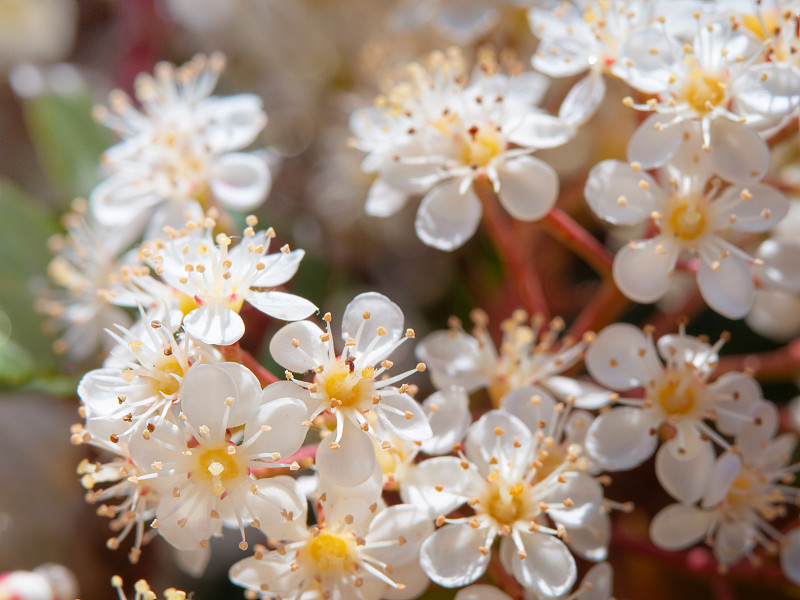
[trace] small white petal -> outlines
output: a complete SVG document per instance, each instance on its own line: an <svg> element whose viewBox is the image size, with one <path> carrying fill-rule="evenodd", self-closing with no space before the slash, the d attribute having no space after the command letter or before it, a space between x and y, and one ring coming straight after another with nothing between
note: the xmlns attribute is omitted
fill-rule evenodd
<svg viewBox="0 0 800 600"><path fill-rule="evenodd" d="M377 217L387 217L391 216L400 210L405 204L408 198L408 194L393 187L386 183L383 179L379 178L371 186L366 200L365 211L367 215Z"/></svg>
<svg viewBox="0 0 800 600"><path fill-rule="evenodd" d="M658 440L657 436L650 433L650 424L643 416L643 410L631 407L619 407L597 417L589 428L586 440L586 450L609 470L616 471L632 469L646 460L652 455Z"/></svg>
<svg viewBox="0 0 800 600"><path fill-rule="evenodd" d="M742 462L739 457L729 452L727 452L720 456L714 465L707 483L706 491L702 503L703 508L710 508L723 501L732 484L741 472Z"/></svg>
<svg viewBox="0 0 800 600"><path fill-rule="evenodd" d="M601 104L606 92L606 86L603 76L599 71L591 70L589 74L572 87L559 108L559 118L573 126L578 127L586 123L593 115Z"/></svg>
<svg viewBox="0 0 800 600"><path fill-rule="evenodd" d="M357 486L369 478L377 461L374 448L369 436L353 424L348 419L344 423L342 436L336 449L331 449L332 438L322 440L316 455L316 466L321 475L339 485L349 487Z"/></svg>
<svg viewBox="0 0 800 600"><path fill-rule="evenodd" d="M423 543L420 554L420 562L423 569L432 581L444 587L460 587L476 581L485 572L492 553L482 554L479 549L486 541L486 529L473 529L469 524L448 524L436 531Z"/></svg>
<svg viewBox="0 0 800 600"><path fill-rule="evenodd" d="M539 533L526 533L521 536L526 555L523 560L517 556L512 561L512 568L515 576L523 586L547 597L555 597L566 594L575 582L577 577L577 570L575 561L565 544L559 539L553 536Z"/></svg>
<svg viewBox="0 0 800 600"><path fill-rule="evenodd" d="M800 585L800 528L796 528L786 535L782 543L783 545L780 556L780 561L781 567L786 577L796 585Z"/></svg>
<svg viewBox="0 0 800 600"><path fill-rule="evenodd" d="M234 380L225 370L213 365L201 365L191 367L184 378L180 396L182 412L186 415L188 422L196 428L205 424L214 433L221 428L233 426L223 419L227 408L225 400L230 397L234 398L234 403L238 400L239 394Z"/></svg>
<svg viewBox="0 0 800 600"><path fill-rule="evenodd" d="M766 143L756 131L744 124L735 122L724 118L717 118L712 121L710 130L712 159L716 172L729 181L737 183L744 182L754 182L763 178L769 165L769 148Z"/></svg>
<svg viewBox="0 0 800 600"><path fill-rule="evenodd" d="M713 206L725 207L736 202L735 206L721 210L717 217L721 229L728 226L738 231L758 233L768 231L784 218L788 212L789 204L786 198L777 190L770 186L754 182L744 186L732 186L725 190L715 202ZM740 201L745 189L750 197L746 200ZM731 216L734 219L731 224Z"/></svg>
<svg viewBox="0 0 800 600"><path fill-rule="evenodd" d="M381 397L381 401L375 408L381 421L388 429L401 438L416 441L421 441L431 438L432 431L422 407L412 398L405 394L387 394ZM386 410L387 407L394 410Z"/></svg>
<svg viewBox="0 0 800 600"><path fill-rule="evenodd" d="M612 389L623 391L644 385L661 370L661 364L656 354L655 348L641 330L632 325L621 323L611 325L601 330L586 352L585 360L587 368L592 377L602 384Z"/></svg>
<svg viewBox="0 0 800 600"><path fill-rule="evenodd" d="M587 202L598 217L616 225L635 225L643 222L650 218L651 213L661 207L666 200L664 192L648 173L632 169L629 164L613 160L606 160L595 165L590 171L584 191ZM646 188L639 184L643 181L647 183Z"/></svg>
<svg viewBox="0 0 800 600"><path fill-rule="evenodd" d="M284 284L295 275L299 267L300 262L305 254L304 250L298 249L288 253L280 252L263 257L262 262L264 267L252 282L250 287L276 287Z"/></svg>
<svg viewBox="0 0 800 600"><path fill-rule="evenodd" d="M629 298L640 303L651 303L661 298L668 290L672 281L670 275L676 264L679 255L680 249L677 245L673 244L664 236L658 236L651 239L627 244L621 248L615 257L612 267L613 278L620 291Z"/></svg>
<svg viewBox="0 0 800 600"><path fill-rule="evenodd" d="M459 591L453 600L511 600L510 596L507 595L496 587L484 584L480 584L467 587Z"/></svg>
<svg viewBox="0 0 800 600"><path fill-rule="evenodd" d="M246 211L251 210L261 205L270 189L272 182L270 173L264 160L252 154L244 153L230 153L222 156L215 161L211 168L209 184L212 192L215 197L223 206L237 210Z"/></svg>
<svg viewBox="0 0 800 600"><path fill-rule="evenodd" d="M663 447L656 453L655 470L659 482L672 497L683 503L692 504L698 501L704 495L715 460L714 450L711 445L705 444L692 460L681 460L677 458Z"/></svg>
<svg viewBox="0 0 800 600"><path fill-rule="evenodd" d="M501 204L514 218L525 221L534 221L542 218L550 211L555 204L559 188L558 176L552 167L539 159L529 156L521 156L497 165L497 170L501 185L498 196Z"/></svg>
<svg viewBox="0 0 800 600"><path fill-rule="evenodd" d="M385 296L376 292L367 292L356 296L346 307L342 316L342 337L345 341L349 338L356 339L357 343L354 349L354 353L364 365L374 365L387 357L390 350L404 336L404 316L400 307ZM366 349L372 344L378 338L369 355L365 354ZM387 330L384 335L378 336L379 327ZM364 313L369 313L369 319L364 319ZM360 337L357 336L360 329Z"/></svg>
<svg viewBox="0 0 800 600"><path fill-rule="evenodd" d="M247 453L267 453L278 452L285 460L299 449L305 439L308 428L302 424L308 418L308 412L306 406L298 400L290 398L280 398L267 403L259 408L256 415L252 416L245 426L244 441L248 442L251 437L257 434L257 438L247 449ZM271 428L265 432L260 429L265 425Z"/></svg>
<svg viewBox="0 0 800 600"><path fill-rule="evenodd" d="M475 232L480 222L482 211L481 204L471 187L463 195L459 193L460 180L454 179L434 188L423 198L416 217L415 226L418 237L427 245L446 251L451 251L463 245Z"/></svg>
<svg viewBox="0 0 800 600"><path fill-rule="evenodd" d="M218 304L205 304L188 313L183 320L184 329L189 335L198 340L209 344L226 345L232 344L241 338L245 330L244 322L237 312Z"/></svg>
<svg viewBox="0 0 800 600"><path fill-rule="evenodd" d="M325 333L316 325L308 321L297 321L286 325L277 331L273 336L270 342L270 353L275 361L284 368L297 373L303 373L313 369L317 366L323 364L327 359L324 345L320 341L320 337ZM293 344L293 340L297 340L297 347Z"/></svg>
<svg viewBox="0 0 800 600"><path fill-rule="evenodd" d="M670 121L673 116L656 113L644 120L631 138L627 150L627 157L630 162L637 161L643 169L650 169L664 165L677 152L683 141L684 132L690 129L689 125L682 123L673 124L668 126L662 126Z"/></svg>
<svg viewBox="0 0 800 600"><path fill-rule="evenodd" d="M705 537L710 526L716 518L713 511L705 511L693 506L687 506L679 504L673 504L660 511L653 519L650 526L650 537L654 544L660 548L671 551L680 550L690 547Z"/></svg>
<svg viewBox="0 0 800 600"><path fill-rule="evenodd" d="M460 458L452 456L442 456L423 461L413 468L403 482L401 493L403 501L414 505L427 507L432 518L437 517L442 514L448 514L466 502L470 491L470 484L473 479L478 477L474 466L467 464L467 471L462 467ZM437 490L435 486L441 486L441 491Z"/></svg>
<svg viewBox="0 0 800 600"><path fill-rule="evenodd" d="M472 420L469 408L469 400L465 391L460 388L449 388L442 391L434 393L424 401L422 407L426 414L433 433L432 437L422 442L421 450L429 455L447 454L451 451L454 444L461 442Z"/></svg>
<svg viewBox="0 0 800 600"><path fill-rule="evenodd" d="M576 134L576 125L545 113L532 112L525 115L518 124L508 131L508 140L520 146L537 149L552 148L563 145Z"/></svg>
<svg viewBox="0 0 800 600"><path fill-rule="evenodd" d="M731 254L724 258L720 258L713 264L719 268L714 268L705 260L701 260L698 268L697 279L698 286L703 298L713 310L730 319L739 319L745 316L752 306L755 295L755 288L752 274L748 265L742 258Z"/></svg>
<svg viewBox="0 0 800 600"><path fill-rule="evenodd" d="M314 304L302 297L296 295L278 291L256 292L251 291L247 296L247 301L253 306L262 312L275 318L287 321L294 321L305 318L316 312L317 308Z"/></svg>

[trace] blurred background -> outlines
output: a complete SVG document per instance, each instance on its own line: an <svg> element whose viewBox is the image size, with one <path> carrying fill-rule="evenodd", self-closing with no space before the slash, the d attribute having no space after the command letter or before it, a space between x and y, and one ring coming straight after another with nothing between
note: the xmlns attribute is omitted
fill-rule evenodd
<svg viewBox="0 0 800 600"><path fill-rule="evenodd" d="M200 581L182 572L161 538L146 548L139 565L128 564L126 547L114 552L106 549L107 525L85 501L74 469L91 450L69 444L69 425L79 420L75 388L82 374L99 360L71 361L53 352L54 335L33 308L47 288L48 238L63 230L60 218L74 198L85 197L103 176L98 157L115 141L111 133L93 121L90 111L116 87L131 93L135 76L165 59L178 65L196 54L221 50L229 60L216 94L254 93L261 97L270 121L254 147L263 147L275 181L267 201L258 212L261 225L274 227L280 239L308 252L290 289L335 314L358 292L377 289L399 303L418 335L445 327L450 314L467 322L471 308L482 307L496 324L519 305L514 286L505 277L493 246L482 231L457 253L448 254L423 246L413 228L416 202L388 220L365 216L363 206L371 180L359 170L362 154L348 146L348 119L353 109L371 104L391 71L434 50L458 44L470 60L481 43L514 50L525 64L537 45L524 14L529 1L497 0L0 0L0 555L0 572L33 568L48 561L63 564L77 575L83 600L113 597L110 576L121 573L129 585L144 576L158 593L169 585L195 592L195 598L242 598L242 591L227 582L227 568L241 556L237 536L214 540L211 565ZM619 103L624 91L610 82L609 97L596 117L565 147L537 154L559 170L563 193L558 205L602 238L604 229L589 214L581 195L588 168L603 158L624 158L625 146L640 117ZM714 594L715 576L685 574L633 544L611 545L618 598L707 598ZM600 284L590 269L531 224L514 223L513 228L528 252L544 258L537 264L552 311L571 321ZM668 502L648 466L617 477L608 496L638 503L635 513L622 516L622 530L646 536L648 518ZM690 332L715 336L733 326L733 340L725 351L752 351L776 347L747 328L703 312L691 323ZM735 598L800 598L798 589L771 581L732 581ZM263 318L258 334L244 338L243 345L271 367L265 343L274 324ZM557 107L574 79L553 82L544 107ZM785 403L797 390L788 381L767 388L764 395ZM650 312L640 307L627 313L626 319L640 324ZM454 592L432 589L426 598L452 598ZM417 377L423 399L430 388L424 376ZM708 562L708 552L699 548L693 559ZM248 329L262 317L245 313ZM414 363L413 349L405 347L408 363ZM670 306L662 306L662 315L675 317ZM676 300L674 314L684 306Z"/></svg>

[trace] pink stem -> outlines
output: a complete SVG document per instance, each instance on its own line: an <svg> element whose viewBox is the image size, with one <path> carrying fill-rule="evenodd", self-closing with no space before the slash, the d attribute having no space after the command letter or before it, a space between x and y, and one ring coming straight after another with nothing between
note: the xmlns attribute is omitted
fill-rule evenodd
<svg viewBox="0 0 800 600"><path fill-rule="evenodd" d="M229 346L218 347L226 361L236 362L248 368L258 379L263 387L280 380L259 363L249 352L245 350L237 342Z"/></svg>

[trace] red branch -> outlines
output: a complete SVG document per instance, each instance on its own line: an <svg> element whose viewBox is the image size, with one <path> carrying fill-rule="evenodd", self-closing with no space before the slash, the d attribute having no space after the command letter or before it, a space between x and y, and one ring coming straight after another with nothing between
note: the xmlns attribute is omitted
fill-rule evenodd
<svg viewBox="0 0 800 600"><path fill-rule="evenodd" d="M569 330L568 336L578 340L586 331L598 331L607 325L615 321L629 306L630 302L617 288L613 281L607 280L600 285L599 289L576 318Z"/></svg>
<svg viewBox="0 0 800 600"><path fill-rule="evenodd" d="M589 265L604 279L611 279L611 273L613 257L601 242L567 214L558 208L554 208L539 222L543 229L579 256Z"/></svg>
<svg viewBox="0 0 800 600"><path fill-rule="evenodd" d="M796 339L779 349L772 351L755 354L733 355L722 357L717 372L722 373L730 371L752 371L755 377L761 380L782 381L794 379L800 371L800 339Z"/></svg>
<svg viewBox="0 0 800 600"><path fill-rule="evenodd" d="M524 600L525 596L522 586L516 580L512 575L508 574L502 566L495 553L489 562L487 570L490 575L498 587L510 596L514 600Z"/></svg>
<svg viewBox="0 0 800 600"><path fill-rule="evenodd" d="M532 314L540 314L549 318L549 309L540 280L533 265L516 236L514 230L505 214L499 208L497 198L488 181L479 180L474 183L474 190L483 203L484 223L488 232L509 276L515 284L522 303L526 310Z"/></svg>
<svg viewBox="0 0 800 600"><path fill-rule="evenodd" d="M258 379L262 386L277 382L280 379L274 375L264 367L247 351L241 348L240 344L237 342L231 345L218 347L226 361L236 362L248 368Z"/></svg>

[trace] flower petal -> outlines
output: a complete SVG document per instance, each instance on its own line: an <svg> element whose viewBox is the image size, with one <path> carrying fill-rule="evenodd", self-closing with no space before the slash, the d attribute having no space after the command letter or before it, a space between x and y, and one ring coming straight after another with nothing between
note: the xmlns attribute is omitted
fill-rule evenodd
<svg viewBox="0 0 800 600"><path fill-rule="evenodd" d="M597 70L591 70L587 76L582 79L572 87L563 101L559 109L559 118L574 127L578 127L586 123L593 115L599 107L605 97L606 87L602 73Z"/></svg>
<svg viewBox="0 0 800 600"><path fill-rule="evenodd" d="M671 275L678 258L680 249L677 245L671 243L663 236L658 236L652 239L630 243L622 247L615 257L612 267L613 278L620 291L630 299L643 304L654 302L662 297L668 290L672 281Z"/></svg>
<svg viewBox="0 0 800 600"><path fill-rule="evenodd" d="M325 439L321 441L316 455L316 466L321 475L341 486L352 487L364 482L370 477L377 461L374 448L369 436L346 419L343 425L343 430L338 449L331 448L332 439Z"/></svg>
<svg viewBox="0 0 800 600"><path fill-rule="evenodd" d="M540 533L529 533L520 535L526 555L523 560L517 556L512 559L512 567L514 575L523 586L543 596L550 597L557 597L566 594L575 582L577 577L577 570L574 558L564 543L554 536Z"/></svg>
<svg viewBox="0 0 800 600"><path fill-rule="evenodd" d="M209 344L226 345L233 344L241 338L245 330L244 322L237 312L218 304L204 304L185 315L183 321L184 330L195 339Z"/></svg>
<svg viewBox="0 0 800 600"><path fill-rule="evenodd" d="M316 325L308 321L297 321L286 325L277 331L272 337L269 347L271 356L281 366L296 373L305 373L324 363L327 358L325 347L319 338L325 333ZM292 342L297 340L297 346Z"/></svg>
<svg viewBox="0 0 800 600"><path fill-rule="evenodd" d="M469 410L469 400L465 391L460 388L448 388L448 389L434 393L423 401L422 407L426 414L433 434L429 439L423 440L420 449L428 455L447 454L452 451L453 445L461 442L473 418Z"/></svg>
<svg viewBox="0 0 800 600"><path fill-rule="evenodd" d="M638 162L643 169L650 169L662 166L677 152L683 141L684 132L691 128L688 124L680 123L663 126L672 119L672 115L663 115L659 113L655 113L641 123L631 138L627 150L627 160Z"/></svg>
<svg viewBox="0 0 800 600"><path fill-rule="evenodd" d="M459 591L453 600L511 600L510 596L509 596L496 587L490 585L480 584L467 587Z"/></svg>
<svg viewBox="0 0 800 600"><path fill-rule="evenodd" d="M739 319L745 316L752 306L755 295L755 288L752 274L748 265L741 257L730 254L716 260L712 263L706 260L700 260L697 275L697 282L702 297L713 310L730 319Z"/></svg>
<svg viewBox="0 0 800 600"><path fill-rule="evenodd" d="M256 418L252 418L246 423L244 433L244 442L247 443L252 437L257 435L256 439L247 448L247 453L268 453L279 452L282 458L288 458L299 449L305 439L308 428L304 423L308 417L307 407L299 400L288 398L280 398L262 405L258 410ZM263 426L269 427L268 431L262 431Z"/></svg>
<svg viewBox="0 0 800 600"><path fill-rule="evenodd" d="M196 429L203 425L207 426L213 434L239 423L230 424L225 418L226 412L230 415L230 410L226 403L226 399L230 397L234 398L234 404L239 400L239 394L234 380L225 370L213 365L207 365L199 364L189 369L183 380L180 397L182 411L191 425Z"/></svg>
<svg viewBox="0 0 800 600"><path fill-rule="evenodd" d="M636 225L649 219L652 212L663 205L666 199L662 190L650 175L640 169L635 171L628 163L612 160L605 160L595 165L590 171L584 192L588 204L598 217L616 225ZM643 180L647 186L640 185Z"/></svg>
<svg viewBox="0 0 800 600"><path fill-rule="evenodd" d="M713 511L705 511L693 506L687 506L679 504L673 504L660 511L653 519L650 525L650 537L654 544L660 548L671 551L681 550L690 547L705 537L716 516Z"/></svg>
<svg viewBox="0 0 800 600"><path fill-rule="evenodd" d="M470 485L473 478L478 478L475 466L468 464L465 471L459 458L452 456L442 456L422 461L411 470L403 482L401 493L403 501L416 506L422 506L427 508L432 518L448 514L466 502L471 492Z"/></svg>
<svg viewBox="0 0 800 600"><path fill-rule="evenodd" d="M480 550L486 542L486 529L473 529L469 524L447 524L435 532L423 543L420 554L420 562L423 569L432 581L444 587L454 588L463 586L473 582L485 573L491 556L489 552L483 554Z"/></svg>
<svg viewBox="0 0 800 600"><path fill-rule="evenodd" d="M384 394L375 409L381 421L388 429L401 438L413 441L421 441L431 438L432 431L422 407L412 398L406 394Z"/></svg>
<svg viewBox="0 0 800 600"><path fill-rule="evenodd" d="M261 205L265 199L272 185L272 180L270 172L264 160L252 154L246 153L229 153L218 158L212 166L209 176L209 186L215 198L225 207L243 211L251 210Z"/></svg>
<svg viewBox="0 0 800 600"><path fill-rule="evenodd" d="M585 359L586 367L593 378L611 389L623 391L644 385L652 379L662 368L652 341L648 339L640 329L630 324L618 323L604 328L597 336L586 352Z"/></svg>
<svg viewBox="0 0 800 600"><path fill-rule="evenodd" d="M418 237L427 245L446 251L451 251L463 245L475 232L480 222L482 211L481 205L471 186L463 195L459 193L460 180L454 179L434 188L424 197L418 210L415 225Z"/></svg>
<svg viewBox="0 0 800 600"><path fill-rule="evenodd" d="M709 476L702 504L702 508L711 508L723 501L735 479L739 476L742 466L742 461L740 457L729 452L726 452L717 459Z"/></svg>
<svg viewBox="0 0 800 600"><path fill-rule="evenodd" d="M646 460L652 455L657 443L657 436L650 433L650 423L644 418L642 410L631 407L619 407L598 416L589 428L586 439L586 449L602 465L608 470L615 471L632 469Z"/></svg>
<svg viewBox="0 0 800 600"><path fill-rule="evenodd" d="M360 367L372 366L386 358L391 350L404 335L404 316L400 307L385 296L376 292L368 292L357 295L346 307L342 316L342 337L345 341L350 338L357 341L353 352L359 358ZM379 328L385 329L386 333L378 335ZM368 347L372 347L369 355L364 355ZM364 315L369 315L365 320Z"/></svg>
<svg viewBox="0 0 800 600"><path fill-rule="evenodd" d="M771 229L787 215L789 207L787 199L777 190L770 186L754 182L745 186L732 186L726 189L713 204L715 208L719 207L716 217L719 228L730 227L738 231L760 233Z"/></svg>
<svg viewBox="0 0 800 600"><path fill-rule="evenodd" d="M318 310L314 304L302 297L296 295L278 291L256 292L252 291L247 294L247 301L260 311L275 318L287 321L294 321L306 318Z"/></svg>
<svg viewBox="0 0 800 600"><path fill-rule="evenodd" d="M576 134L576 126L560 118L544 113L530 112L523 116L515 126L509 128L508 135L508 140L518 146L537 149L552 148L563 145Z"/></svg>
<svg viewBox="0 0 800 600"><path fill-rule="evenodd" d="M393 187L387 183L381 178L377 178L373 183L369 190L365 205L365 211L367 215L377 217L388 217L394 215L404 206L408 199L408 194Z"/></svg>
<svg viewBox="0 0 800 600"><path fill-rule="evenodd" d="M791 581L797 585L800 585L800 528L796 528L784 536L780 557L780 562L784 575Z"/></svg>
<svg viewBox="0 0 800 600"><path fill-rule="evenodd" d="M767 171L769 164L769 148L764 140L756 131L744 124L732 121L725 118L717 118L712 121L710 129L711 145L711 155L715 170L718 174L727 180L735 183L754 182L763 178Z"/></svg>
<svg viewBox="0 0 800 600"><path fill-rule="evenodd" d="M715 455L712 445L704 444L701 449L692 460L683 460L674 457L673 453L668 451L663 447L656 453L655 468L656 475L663 488L675 499L686 504L694 504L704 495L715 460Z"/></svg>
<svg viewBox="0 0 800 600"><path fill-rule="evenodd" d="M304 250L298 249L287 253L281 252L275 253L264 257L261 261L264 267L252 282L250 287L276 287L282 285L291 279L297 272L299 265L305 254Z"/></svg>
<svg viewBox="0 0 800 600"><path fill-rule="evenodd" d="M539 159L529 156L521 156L497 165L497 170L501 186L498 195L501 204L514 218L525 221L534 221L542 218L550 211L555 204L559 188L558 176L552 167Z"/></svg>

